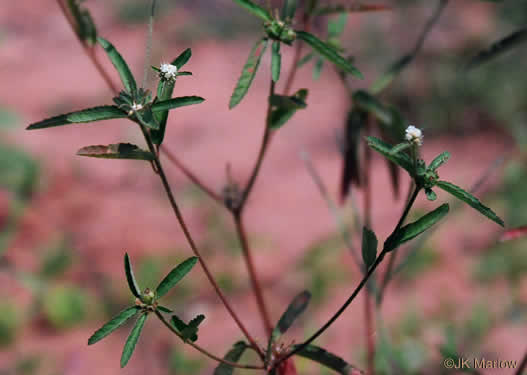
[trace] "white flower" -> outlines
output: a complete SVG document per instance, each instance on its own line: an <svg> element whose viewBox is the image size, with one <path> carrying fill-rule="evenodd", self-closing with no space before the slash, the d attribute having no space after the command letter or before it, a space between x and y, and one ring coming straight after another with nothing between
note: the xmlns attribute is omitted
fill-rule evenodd
<svg viewBox="0 0 527 375"><path fill-rule="evenodd" d="M166 63L162 63L160 66L160 78L166 80L170 81L174 81L175 80L177 76L178 70L177 66L170 64Z"/></svg>
<svg viewBox="0 0 527 375"><path fill-rule="evenodd" d="M422 131L418 128L412 125L411 125L407 127L405 134L405 138L406 140L415 144L419 146L421 146L423 142L423 136Z"/></svg>

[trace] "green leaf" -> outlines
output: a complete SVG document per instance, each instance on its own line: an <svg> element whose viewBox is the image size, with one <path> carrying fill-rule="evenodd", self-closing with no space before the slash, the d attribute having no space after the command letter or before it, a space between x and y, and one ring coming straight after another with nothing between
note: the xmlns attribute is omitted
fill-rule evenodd
<svg viewBox="0 0 527 375"><path fill-rule="evenodd" d="M317 81L320 77L324 66L324 59L323 59L319 57L316 61L313 70L313 80Z"/></svg>
<svg viewBox="0 0 527 375"><path fill-rule="evenodd" d="M316 56L315 53L312 52L308 54L301 58L297 64L298 69L299 68L306 64L310 61Z"/></svg>
<svg viewBox="0 0 527 375"><path fill-rule="evenodd" d="M115 330L123 325L127 321L138 313L140 312L141 308L137 306L132 306L122 311L105 324L90 337L88 341L88 345L92 345L101 340L107 336Z"/></svg>
<svg viewBox="0 0 527 375"><path fill-rule="evenodd" d="M392 155L394 155L403 151L411 147L413 145L409 142L402 142L404 143L400 143L392 147L391 152Z"/></svg>
<svg viewBox="0 0 527 375"><path fill-rule="evenodd" d="M127 253L125 253L124 260L124 262L125 272L129 288L132 293L135 297L140 298L141 296L141 292L134 275L132 265L129 257Z"/></svg>
<svg viewBox="0 0 527 375"><path fill-rule="evenodd" d="M89 46L93 46L97 41L97 30L90 13L88 10L80 6L79 0L67 0L67 4L69 11L73 18L74 22L74 29L77 35L81 41L86 42Z"/></svg>
<svg viewBox="0 0 527 375"><path fill-rule="evenodd" d="M494 43L487 49L481 52L471 59L467 65L467 69L472 69L478 67L483 64L503 54L522 43L527 42L527 28L523 28L516 31L502 39Z"/></svg>
<svg viewBox="0 0 527 375"><path fill-rule="evenodd" d="M305 108L307 105L305 101L308 95L308 91L305 89L299 89L294 95L290 97L286 97L275 95L270 99L272 104L273 102L277 103L277 100L281 100L282 102L272 110L271 115L269 121L269 127L274 130L275 130L283 126L296 112L299 109ZM284 100L286 98L289 100Z"/></svg>
<svg viewBox="0 0 527 375"><path fill-rule="evenodd" d="M127 114L116 106L100 106L60 115L29 125L26 129L28 130L41 129L45 128L72 124L93 122L97 121L121 118L127 117Z"/></svg>
<svg viewBox="0 0 527 375"><path fill-rule="evenodd" d="M176 66L178 69L178 71L188 62L192 55L192 52L190 48L187 48L184 52L180 54L177 58L172 61L171 64L172 65Z"/></svg>
<svg viewBox="0 0 527 375"><path fill-rule="evenodd" d="M203 321L206 317L204 315L200 314L190 321L186 327L182 330L182 339L185 341L191 340L193 342L197 341L198 337L197 333L198 333L199 326Z"/></svg>
<svg viewBox="0 0 527 375"><path fill-rule="evenodd" d="M118 144L86 146L80 149L76 154L80 156L111 159L124 159L145 160L150 161L154 160L154 156L149 151L141 150L138 146L128 143L120 143Z"/></svg>
<svg viewBox="0 0 527 375"><path fill-rule="evenodd" d="M275 339L287 331L295 320L304 312L308 305L311 297L311 295L308 291L304 291L295 297L281 317L273 331L273 338Z"/></svg>
<svg viewBox="0 0 527 375"><path fill-rule="evenodd" d="M309 44L312 48L322 56L339 67L341 69L346 72L351 74L359 78L364 78L361 72L357 69L346 59L339 54L335 49L319 39L315 36L309 33L302 31L296 31L298 38L304 41Z"/></svg>
<svg viewBox="0 0 527 375"><path fill-rule="evenodd" d="M245 351L249 347L244 341L239 341L234 344L231 350L225 355L223 359L227 361L237 363L240 359ZM232 375L234 371L233 367L224 363L220 363L214 371L213 375Z"/></svg>
<svg viewBox="0 0 527 375"><path fill-rule="evenodd" d="M356 372L361 373L358 369L344 361L343 359L329 352L322 348L312 345L308 345L308 346L296 353L296 354L302 357L307 358L320 364L343 375L350 375ZM298 346L297 345L293 347L293 351Z"/></svg>
<svg viewBox="0 0 527 375"><path fill-rule="evenodd" d="M136 82L128 66L123 58L113 45L102 37L98 37L98 42L106 52L112 63L118 72L120 76L122 82L125 89L128 93L133 94L136 92L137 88Z"/></svg>
<svg viewBox="0 0 527 375"><path fill-rule="evenodd" d="M435 192L431 189L426 189L425 192L428 200L431 201L435 201L437 198L437 196Z"/></svg>
<svg viewBox="0 0 527 375"><path fill-rule="evenodd" d="M403 136L408 123L405 120L397 109L391 106L382 103L377 98L366 91L362 90L357 90L353 95L353 101L358 107L372 114L377 119L383 133L384 134L388 134L393 140L400 140Z"/></svg>
<svg viewBox="0 0 527 375"><path fill-rule="evenodd" d="M409 156L403 153L392 153L393 146L386 143L381 140L374 137L367 137L368 144L371 148L380 153L388 159L394 163L398 165L407 171L411 175L413 175L413 164Z"/></svg>
<svg viewBox="0 0 527 375"><path fill-rule="evenodd" d="M345 13L341 14L340 14L336 20L329 20L328 23L328 37L331 38L337 38L341 35L345 28L348 19L348 15Z"/></svg>
<svg viewBox="0 0 527 375"><path fill-rule="evenodd" d="M196 257L190 257L181 263L177 266L161 281L156 290L157 298L161 298L163 296L185 276L194 266L199 259Z"/></svg>
<svg viewBox="0 0 527 375"><path fill-rule="evenodd" d="M451 156L449 152L443 152L435 158L433 160L428 167L429 170L435 171L442 165L448 161L450 157Z"/></svg>
<svg viewBox="0 0 527 375"><path fill-rule="evenodd" d="M384 74L383 74L374 82L370 88L370 90L373 94L377 94L383 91L386 87L390 85L393 80L397 77L399 73L403 70L411 63L414 58L416 54L412 53L403 56L390 65Z"/></svg>
<svg viewBox="0 0 527 375"><path fill-rule="evenodd" d="M164 111L158 111L154 113L154 117L159 125L159 129L151 131L152 142L157 145L161 145L164 139L169 112L168 109ZM175 82L163 80L159 80L157 91L157 100L162 102L171 99L173 93Z"/></svg>
<svg viewBox="0 0 527 375"><path fill-rule="evenodd" d="M279 80L281 68L281 60L280 45L280 41L274 41L272 44L272 61L271 65L272 71L272 79L275 83Z"/></svg>
<svg viewBox="0 0 527 375"><path fill-rule="evenodd" d="M235 4L236 3L247 10L254 15L265 21L270 22L274 19L272 17L266 9L256 4L249 0L234 0Z"/></svg>
<svg viewBox="0 0 527 375"><path fill-rule="evenodd" d="M154 130L159 130L160 128L160 124L158 123L152 110L150 107L145 107L145 108L139 111L134 112L135 119L136 118L139 122L139 123L148 128Z"/></svg>
<svg viewBox="0 0 527 375"><path fill-rule="evenodd" d="M157 309L164 313L170 314L174 311L166 307L159 305L158 304Z"/></svg>
<svg viewBox="0 0 527 375"><path fill-rule="evenodd" d="M152 105L151 109L154 113L190 105L198 104L202 103L205 99L201 97L197 96L186 96L174 98L167 100L156 102Z"/></svg>
<svg viewBox="0 0 527 375"><path fill-rule="evenodd" d="M449 211L449 204L443 204L434 210L423 216L420 219L401 228L391 235L385 242L384 247L387 252L392 251L406 242L411 240L431 227L443 218Z"/></svg>
<svg viewBox="0 0 527 375"><path fill-rule="evenodd" d="M235 88L230 100L229 109L231 109L238 105L247 93L253 81L260 64L261 58L267 48L268 40L266 39L261 39L253 47L243 68L242 73Z"/></svg>
<svg viewBox="0 0 527 375"><path fill-rule="evenodd" d="M440 188L444 190L462 201L466 203L473 208L477 210L482 214L491 220L495 222L501 226L505 226L503 220L496 215L492 210L484 205L475 197L461 188L449 182L443 181L438 181L436 185Z"/></svg>
<svg viewBox="0 0 527 375"><path fill-rule="evenodd" d="M298 0L284 0L282 9L281 14L281 19L284 20L291 20L294 18L297 8L298 4Z"/></svg>
<svg viewBox="0 0 527 375"><path fill-rule="evenodd" d="M135 325L131 331L124 346L121 358L121 363L120 361L121 369L125 367L132 355L134 351L142 330L146 321L147 315L146 313L143 313L138 319Z"/></svg>
<svg viewBox="0 0 527 375"><path fill-rule="evenodd" d="M361 137L360 136L362 130L367 122L368 116L369 114L355 107L354 106L348 114L344 132L344 137L342 146L343 162L340 187L340 198L342 203L350 193L351 185L352 183L358 186L361 184L361 173L359 161L359 153Z"/></svg>
<svg viewBox="0 0 527 375"><path fill-rule="evenodd" d="M369 269L375 262L377 254L377 248L378 242L375 233L366 227L363 227L362 240L362 254L363 260L367 269Z"/></svg>

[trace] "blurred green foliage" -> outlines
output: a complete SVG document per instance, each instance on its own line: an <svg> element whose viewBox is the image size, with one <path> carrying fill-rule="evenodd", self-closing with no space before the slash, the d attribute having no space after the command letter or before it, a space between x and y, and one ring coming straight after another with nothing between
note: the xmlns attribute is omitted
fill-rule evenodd
<svg viewBox="0 0 527 375"><path fill-rule="evenodd" d="M13 343L18 333L22 323L21 318L22 315L20 310L15 304L8 301L4 299L4 301L0 303L0 347L5 347Z"/></svg>
<svg viewBox="0 0 527 375"><path fill-rule="evenodd" d="M47 321L55 328L59 330L64 330L72 327L82 322L86 316L87 308L89 304L89 298L85 291L76 287L68 285L58 285L49 289L46 294L43 301L43 314Z"/></svg>

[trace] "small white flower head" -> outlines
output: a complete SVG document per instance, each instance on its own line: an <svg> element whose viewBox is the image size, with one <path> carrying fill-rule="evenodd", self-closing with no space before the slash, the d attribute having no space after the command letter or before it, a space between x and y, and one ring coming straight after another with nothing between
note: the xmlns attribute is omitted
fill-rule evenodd
<svg viewBox="0 0 527 375"><path fill-rule="evenodd" d="M405 138L406 140L415 144L419 146L421 146L423 142L423 137L422 131L418 128L412 125L411 125L406 128L405 134Z"/></svg>
<svg viewBox="0 0 527 375"><path fill-rule="evenodd" d="M142 104L133 102L133 103L130 108L130 110L128 114L130 116L134 114L134 113L139 111L143 109L143 105Z"/></svg>
<svg viewBox="0 0 527 375"><path fill-rule="evenodd" d="M177 76L178 70L177 66L170 64L166 63L162 63L160 66L160 78L163 80L171 81L175 81L175 80Z"/></svg>

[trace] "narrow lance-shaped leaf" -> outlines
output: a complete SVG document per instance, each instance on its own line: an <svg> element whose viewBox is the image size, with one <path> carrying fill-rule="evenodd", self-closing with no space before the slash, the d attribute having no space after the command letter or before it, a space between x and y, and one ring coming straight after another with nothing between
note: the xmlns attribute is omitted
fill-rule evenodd
<svg viewBox="0 0 527 375"><path fill-rule="evenodd" d="M514 32L506 37L498 41L493 44L487 49L481 52L473 58L467 65L467 69L472 69L477 67L508 51L522 43L527 41L527 28L523 28Z"/></svg>
<svg viewBox="0 0 527 375"><path fill-rule="evenodd" d="M284 0L282 9L281 14L281 19L284 20L291 20L294 18L298 4L298 0Z"/></svg>
<svg viewBox="0 0 527 375"><path fill-rule="evenodd" d="M169 114L168 110L163 111L158 111L154 113L154 117L159 125L159 129L151 131L152 141L154 144L159 145L163 142L166 129L167 122ZM173 94L174 86L174 81L160 80L158 84L157 93L157 99L162 102L171 99Z"/></svg>
<svg viewBox="0 0 527 375"><path fill-rule="evenodd" d="M136 111L134 114L135 118L139 121L140 124L152 130L158 130L160 129L160 125L157 120L153 112L151 107L145 107L144 109L140 111Z"/></svg>
<svg viewBox="0 0 527 375"><path fill-rule="evenodd" d="M199 259L196 257L190 257L181 263L177 266L161 281L156 290L157 297L160 298L164 295L184 277L194 266Z"/></svg>
<svg viewBox="0 0 527 375"><path fill-rule="evenodd" d="M171 65L175 65L178 69L179 70L180 69L188 62L192 55L192 52L190 48L188 48L183 52L175 59L171 62Z"/></svg>
<svg viewBox="0 0 527 375"><path fill-rule="evenodd" d="M100 106L60 115L38 122L32 124L27 127L27 130L32 130L71 124L85 123L111 119L124 118L128 115L123 111L115 106Z"/></svg>
<svg viewBox="0 0 527 375"><path fill-rule="evenodd" d="M341 35L344 30L347 23L348 17L349 16L345 13L341 14L340 14L336 20L329 20L328 23L328 37L331 38L337 38Z"/></svg>
<svg viewBox="0 0 527 375"><path fill-rule="evenodd" d="M122 311L117 315L105 324L90 337L88 341L88 345L94 344L107 336L115 330L123 325L127 321L138 313L142 309L137 306L132 306Z"/></svg>
<svg viewBox="0 0 527 375"><path fill-rule="evenodd" d="M387 69L385 73L380 76L371 86L370 90L373 94L377 94L381 92L390 85L392 81L396 78L399 73L406 68L414 58L414 54L409 54L403 56L390 65Z"/></svg>
<svg viewBox="0 0 527 375"><path fill-rule="evenodd" d="M363 260L367 270L375 263L377 252L377 248L378 242L375 233L366 227L364 226L362 236L362 254Z"/></svg>
<svg viewBox="0 0 527 375"><path fill-rule="evenodd" d="M443 152L435 158L433 160L430 164L428 168L431 170L435 171L436 170L442 165L448 161L451 155L449 154L451 153L444 151L446 152Z"/></svg>
<svg viewBox="0 0 527 375"><path fill-rule="evenodd" d="M316 55L314 52L311 52L300 59L297 64L297 68L299 68L306 64L313 59Z"/></svg>
<svg viewBox="0 0 527 375"><path fill-rule="evenodd" d="M137 88L136 82L127 64L123 58L113 45L102 37L98 37L98 42L103 48L106 52L112 63L118 72L124 87L128 93L133 94L136 92Z"/></svg>
<svg viewBox="0 0 527 375"><path fill-rule="evenodd" d="M273 336L275 339L287 331L295 320L304 312L308 305L311 297L311 295L308 291L304 291L296 296L290 304L284 313L281 317L273 331Z"/></svg>
<svg viewBox="0 0 527 375"><path fill-rule="evenodd" d="M258 5L253 2L249 0L234 0L237 4L244 8L254 15L265 21L271 22L273 20L271 16L267 10L259 5Z"/></svg>
<svg viewBox="0 0 527 375"><path fill-rule="evenodd" d="M240 359L245 351L249 347L244 341L239 341L234 344L231 350L225 355L223 359L227 361L237 363ZM220 363L214 371L213 375L232 375L234 370L232 366L224 363Z"/></svg>
<svg viewBox="0 0 527 375"><path fill-rule="evenodd" d="M204 315L200 314L190 321L186 327L182 330L182 337L184 341L190 340L194 342L198 339L198 335L197 335L199 327L199 326L203 321L206 317Z"/></svg>
<svg viewBox="0 0 527 375"><path fill-rule="evenodd" d="M167 314L173 313L173 310L170 309L166 307L160 305L156 307L158 308L157 309L164 313L168 313Z"/></svg>
<svg viewBox="0 0 527 375"><path fill-rule="evenodd" d="M387 239L384 245L385 251L392 251L406 242L411 240L431 227L443 218L449 211L449 204L444 204L425 215L416 221L405 226L404 226L398 230Z"/></svg>
<svg viewBox="0 0 527 375"><path fill-rule="evenodd" d="M367 121L368 115L367 113L354 107L348 114L344 132L344 138L342 144L343 162L340 187L340 198L342 203L350 193L351 185L352 183L359 187L361 185L359 155L361 137L360 136L362 130Z"/></svg>
<svg viewBox="0 0 527 375"><path fill-rule="evenodd" d="M459 199L478 211L485 216L491 220L495 222L501 226L505 226L503 220L496 215L490 208L484 205L475 197L461 188L449 182L443 181L438 181L437 186L442 189Z"/></svg>
<svg viewBox="0 0 527 375"><path fill-rule="evenodd" d="M147 313L143 313L138 319L135 325L131 331L124 346L120 362L121 368L124 368L130 359L134 351L147 317Z"/></svg>
<svg viewBox="0 0 527 375"><path fill-rule="evenodd" d="M154 160L154 156L148 151L143 150L135 145L127 143L120 143L118 144L86 146L80 149L76 154L80 156L111 159L124 159L145 160L150 161Z"/></svg>
<svg viewBox="0 0 527 375"><path fill-rule="evenodd" d="M261 58L267 48L268 40L266 39L261 39L253 47L243 68L242 73L235 88L230 100L229 107L231 109L238 105L247 93L253 81L260 64Z"/></svg>
<svg viewBox="0 0 527 375"><path fill-rule="evenodd" d="M281 63L280 42L275 40L272 44L272 60L271 64L272 74L272 79L275 83L279 80L281 68Z"/></svg>
<svg viewBox="0 0 527 375"><path fill-rule="evenodd" d="M168 100L160 101L154 103L151 108L152 112L156 113L156 112L168 110L185 106L191 105L198 104L202 103L205 99L201 97L197 96L186 96L182 97L173 98Z"/></svg>
<svg viewBox="0 0 527 375"><path fill-rule="evenodd" d="M302 357L307 358L320 364L343 375L352 375L356 373L358 374L362 373L358 369L353 366L349 364L341 358L329 352L322 348L313 345L309 345L295 354ZM294 349L297 347L293 347L293 351Z"/></svg>
<svg viewBox="0 0 527 375"><path fill-rule="evenodd" d="M93 46L97 41L97 30L89 11L80 6L79 0L67 0L67 4L69 9L70 14L73 16L74 22L74 28L80 40L87 43L89 46Z"/></svg>
<svg viewBox="0 0 527 375"><path fill-rule="evenodd" d="M380 153L388 159L394 163L398 165L407 170L410 175L414 174L413 173L413 165L411 159L406 154L402 153L392 154L392 146L384 142L379 139L369 136L367 139L369 147Z"/></svg>
<svg viewBox="0 0 527 375"><path fill-rule="evenodd" d="M140 298L141 294L140 288L139 287L136 281L130 259L127 253L125 253L124 260L124 262L125 272L129 288L132 293L135 297Z"/></svg>
<svg viewBox="0 0 527 375"><path fill-rule="evenodd" d="M298 38L304 41L310 45L315 51L328 60L336 65L341 69L346 72L351 74L359 78L363 78L362 73L356 68L352 65L350 61L340 55L335 49L313 35L309 33L302 31L296 31Z"/></svg>

